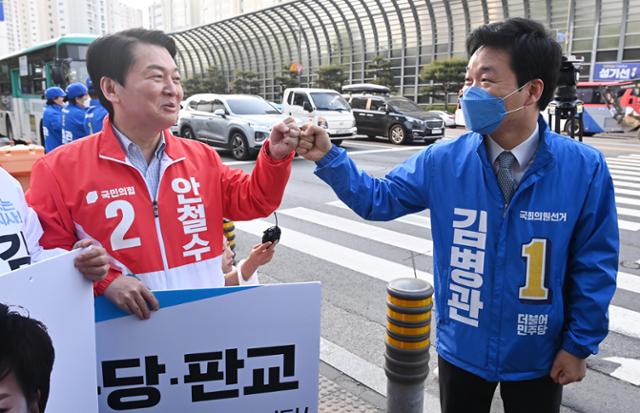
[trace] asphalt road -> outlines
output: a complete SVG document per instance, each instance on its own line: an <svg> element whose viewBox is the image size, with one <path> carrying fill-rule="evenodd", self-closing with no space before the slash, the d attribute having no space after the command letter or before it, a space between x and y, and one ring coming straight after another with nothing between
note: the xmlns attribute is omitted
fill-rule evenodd
<svg viewBox="0 0 640 413"><path fill-rule="evenodd" d="M313 175L314 164L298 157L293 163L293 172L277 217L282 230L282 241L272 262L261 269L262 281L272 283L322 281L322 360L380 393L385 391L383 367L384 360L385 310L386 284L389 279L414 275L414 270L420 276L433 272L429 241L431 237L426 212L389 222L371 222L363 221L339 203L330 188ZM566 386L564 390L563 412L606 413L638 412L640 399L640 266L640 142L631 136L614 135L585 138L584 143L598 148L606 155L616 188L621 240L621 249L618 288L610 310L611 332L603 343L599 354L588 359L588 374L583 382ZM343 145L361 168L376 176L382 176L395 165L423 148L423 144L395 146L383 141L346 141ZM236 224L239 256L244 257L263 231L275 221L271 218ZM439 411L437 404L437 375L434 371L436 358L432 349L431 372L426 382L426 406L433 412ZM220 151L225 162L248 171L253 168L253 162L236 162L224 151ZM464 132L460 129L447 129L445 139L453 139ZM493 411L502 412L501 403L495 401Z"/></svg>

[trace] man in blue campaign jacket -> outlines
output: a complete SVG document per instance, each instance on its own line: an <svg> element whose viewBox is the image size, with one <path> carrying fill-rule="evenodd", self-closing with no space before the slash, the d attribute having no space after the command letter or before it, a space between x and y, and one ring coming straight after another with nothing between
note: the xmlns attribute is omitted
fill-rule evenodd
<svg viewBox="0 0 640 413"><path fill-rule="evenodd" d="M619 241L613 184L603 155L593 148L551 132L539 113L551 100L559 74L561 49L537 22L516 18L476 28L467 39L469 61L461 103L467 127L474 131L453 141L432 145L396 167L383 178L374 178L357 168L344 150L332 145L322 127L305 126L297 153L317 162L316 174L333 188L339 198L363 218L384 221L430 208L434 253L435 294L441 406L443 413L489 412L494 391L499 382L506 412L559 412L563 385L583 379L586 372L586 357L595 353L608 331L608 307L616 287Z"/></svg>
<svg viewBox="0 0 640 413"><path fill-rule="evenodd" d="M67 86L66 91L66 99L68 102L67 106L62 110L62 140L63 144L79 139L88 135L85 131L84 122L89 97L86 86L80 82L75 82Z"/></svg>
<svg viewBox="0 0 640 413"><path fill-rule="evenodd" d="M62 111L64 103L65 92L59 87L50 87L45 92L46 106L43 112L42 120L45 152L46 154L62 144Z"/></svg>
<svg viewBox="0 0 640 413"><path fill-rule="evenodd" d="M90 105L85 114L84 125L86 135L96 133L102 130L104 117L108 114L107 110L103 107L98 98L98 93L95 91L93 83L90 78L87 77L86 84L90 98Z"/></svg>

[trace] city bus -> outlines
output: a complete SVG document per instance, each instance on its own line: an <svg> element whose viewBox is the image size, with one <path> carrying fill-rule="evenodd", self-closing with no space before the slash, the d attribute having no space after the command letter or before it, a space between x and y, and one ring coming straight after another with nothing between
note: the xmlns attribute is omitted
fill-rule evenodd
<svg viewBox="0 0 640 413"><path fill-rule="evenodd" d="M584 113L583 113L584 135L590 135L595 133L610 132L623 132L622 124L619 121L624 113L620 113L625 109L621 106L621 98L630 92L625 92L625 88L634 83L632 81L610 82L594 81L592 82L578 82L576 90L577 98L583 102ZM568 134L570 125L566 125L564 129Z"/></svg>
<svg viewBox="0 0 640 413"><path fill-rule="evenodd" d="M0 135L12 141L32 143L42 145L41 119L45 102L43 94L46 88L53 86L59 86L64 89L69 83L78 81L85 82L88 76L85 59L88 45L98 37L94 35L65 35L0 58Z"/></svg>

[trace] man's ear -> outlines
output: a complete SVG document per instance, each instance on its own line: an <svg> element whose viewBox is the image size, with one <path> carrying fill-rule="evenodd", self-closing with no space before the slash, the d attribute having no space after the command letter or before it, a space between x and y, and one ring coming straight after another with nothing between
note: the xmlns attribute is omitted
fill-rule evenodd
<svg viewBox="0 0 640 413"><path fill-rule="evenodd" d="M122 87L118 82L110 78L103 76L100 81L100 87L105 98L112 103L120 101L118 94L119 89Z"/></svg>
<svg viewBox="0 0 640 413"><path fill-rule="evenodd" d="M534 79L529 82L528 93L528 97L525 102L525 106L535 104L539 101L543 92L545 87L544 82L540 79Z"/></svg>

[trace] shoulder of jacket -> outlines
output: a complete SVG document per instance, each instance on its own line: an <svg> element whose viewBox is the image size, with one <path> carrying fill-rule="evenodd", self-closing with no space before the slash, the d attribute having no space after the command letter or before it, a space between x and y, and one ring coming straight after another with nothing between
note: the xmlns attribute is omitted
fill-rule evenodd
<svg viewBox="0 0 640 413"><path fill-rule="evenodd" d="M546 138L547 144L554 155L560 158L561 161L574 162L578 161L580 159L585 160L591 163L598 163L604 160L604 155L598 149L578 141L551 131L547 131Z"/></svg>

